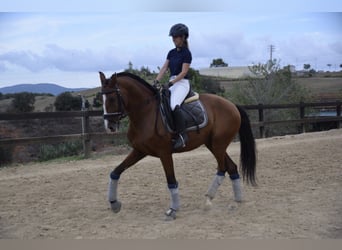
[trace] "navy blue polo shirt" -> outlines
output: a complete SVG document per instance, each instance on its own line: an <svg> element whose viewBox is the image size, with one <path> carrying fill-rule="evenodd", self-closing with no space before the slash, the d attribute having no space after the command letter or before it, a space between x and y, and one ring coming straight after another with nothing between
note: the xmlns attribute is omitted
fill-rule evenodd
<svg viewBox="0 0 342 250"><path fill-rule="evenodd" d="M190 64L192 60L192 56L190 51L189 49L185 47L181 47L178 51L177 48L170 50L167 56L167 58L169 61L169 67L171 76L175 76L179 74L182 70L182 67L183 63L187 63ZM188 79L188 74L183 78Z"/></svg>

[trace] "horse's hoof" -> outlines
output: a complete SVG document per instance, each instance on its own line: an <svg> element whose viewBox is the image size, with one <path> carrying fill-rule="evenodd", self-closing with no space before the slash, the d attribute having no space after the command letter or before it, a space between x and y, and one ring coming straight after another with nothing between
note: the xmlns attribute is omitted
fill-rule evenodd
<svg viewBox="0 0 342 250"><path fill-rule="evenodd" d="M175 210L171 208L164 214L166 215L165 220L166 221L171 221L176 219L176 210Z"/></svg>
<svg viewBox="0 0 342 250"><path fill-rule="evenodd" d="M121 202L117 201L112 201L111 203L110 201L111 208L114 213L118 213L121 209Z"/></svg>
<svg viewBox="0 0 342 250"><path fill-rule="evenodd" d="M211 210L213 204L212 203L210 198L208 197L207 196L206 202L204 206L204 210L207 211Z"/></svg>

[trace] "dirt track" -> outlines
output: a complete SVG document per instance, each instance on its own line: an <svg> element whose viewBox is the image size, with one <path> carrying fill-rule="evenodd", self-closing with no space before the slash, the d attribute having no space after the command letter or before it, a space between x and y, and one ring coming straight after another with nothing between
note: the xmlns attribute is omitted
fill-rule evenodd
<svg viewBox="0 0 342 250"><path fill-rule="evenodd" d="M261 238L265 239L282 238L319 238L342 238L342 130L331 131L257 140L258 156L257 174L259 186L255 188L244 185L244 202L238 204L233 201L230 181L227 177L215 199L211 210L204 211L205 193L215 173L216 162L211 154L203 147L188 153L175 155L176 175L180 184L180 195L182 207L176 220L171 222L163 222L163 214L169 203L169 196L163 171L158 159L148 157L123 174L119 188L119 196L124 206L119 214L113 214L106 201L108 175L113 167L123 159L125 155L113 156L108 155L87 160L68 162L35 163L16 167L4 168L0 170L0 238L17 238L21 239L44 238L68 239L73 238L175 238L179 239L188 238L196 239L203 238ZM229 147L228 152L236 163L239 158L239 143L234 143Z"/></svg>

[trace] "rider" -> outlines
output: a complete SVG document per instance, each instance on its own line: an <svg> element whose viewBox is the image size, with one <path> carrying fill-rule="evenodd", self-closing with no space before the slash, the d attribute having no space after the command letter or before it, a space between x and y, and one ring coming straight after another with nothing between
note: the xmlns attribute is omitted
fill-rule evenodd
<svg viewBox="0 0 342 250"><path fill-rule="evenodd" d="M189 92L190 88L190 84L188 78L188 73L192 59L192 56L188 44L189 31L187 26L181 23L179 23L172 26L168 35L172 37L173 42L176 47L168 52L166 60L154 82L157 85L169 67L170 72L169 89L171 93L170 101L170 105L172 110L176 129L177 137L173 145L174 149L185 147L188 137L185 131L186 127L184 118L180 108L181 103L182 103Z"/></svg>

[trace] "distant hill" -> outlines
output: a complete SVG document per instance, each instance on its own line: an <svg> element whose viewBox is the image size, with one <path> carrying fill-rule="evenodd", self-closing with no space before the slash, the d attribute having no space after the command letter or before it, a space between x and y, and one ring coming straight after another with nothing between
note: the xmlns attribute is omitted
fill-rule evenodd
<svg viewBox="0 0 342 250"><path fill-rule="evenodd" d="M54 95L58 95L64 92L77 92L82 91L88 89L86 88L67 88L60 86L56 84L46 83L41 83L37 84L20 84L8 87L6 87L0 88L0 92L4 94L18 93L21 92L42 93L46 93Z"/></svg>

